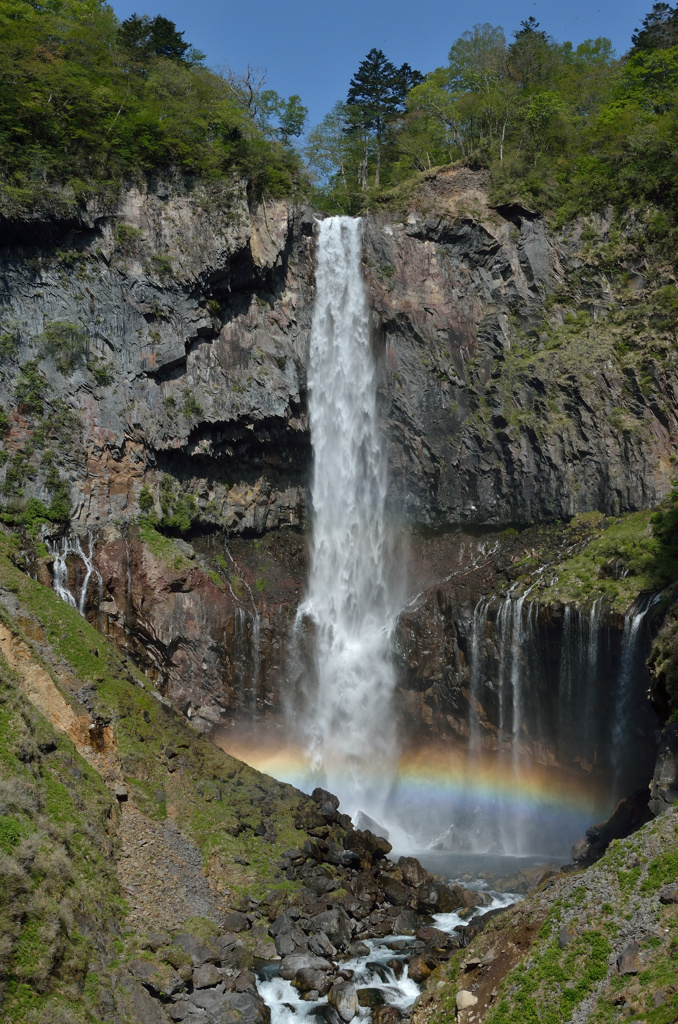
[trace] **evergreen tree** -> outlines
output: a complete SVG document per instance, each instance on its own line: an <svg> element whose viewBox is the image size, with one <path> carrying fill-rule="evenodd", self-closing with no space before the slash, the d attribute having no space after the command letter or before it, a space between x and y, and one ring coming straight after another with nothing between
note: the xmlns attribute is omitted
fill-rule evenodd
<svg viewBox="0 0 678 1024"><path fill-rule="evenodd" d="M373 133L376 143L376 162L375 185L379 186L383 140L389 124L404 111L406 94L411 88L423 80L423 76L405 63L399 69L388 60L382 50L373 48L360 64L356 74L352 77L346 103L354 109L353 124L348 130L356 129ZM363 187L367 186L367 149L365 153L363 176Z"/></svg>
<svg viewBox="0 0 678 1024"><path fill-rule="evenodd" d="M669 3L654 3L651 11L643 20L641 28L634 33L632 37L633 46L635 51L643 50L664 49L678 45L678 6L672 9Z"/></svg>
<svg viewBox="0 0 678 1024"><path fill-rule="evenodd" d="M510 73L523 89L547 81L554 68L557 49L548 35L539 28L539 24L532 15L527 20L521 21L521 28L514 34L514 42L508 47L508 65Z"/></svg>
<svg viewBox="0 0 678 1024"><path fill-rule="evenodd" d="M183 40L184 33L177 30L175 23L160 15L152 19L147 15L141 16L134 14L120 25L118 36L123 47L143 60L156 56L183 61L190 45Z"/></svg>

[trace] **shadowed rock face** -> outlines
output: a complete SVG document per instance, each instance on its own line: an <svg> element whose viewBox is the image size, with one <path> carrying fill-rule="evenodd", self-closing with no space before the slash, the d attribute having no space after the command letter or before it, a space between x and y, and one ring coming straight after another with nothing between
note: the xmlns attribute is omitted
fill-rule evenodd
<svg viewBox="0 0 678 1024"><path fill-rule="evenodd" d="M2 323L16 333L17 347L0 380L0 400L9 413L8 453L16 456L36 434L39 422L13 396L22 365L34 358L49 384L47 416L56 421L59 401L79 418L52 440L71 488L76 533L93 529L98 573L89 580L88 612L160 682L170 700L208 728L237 712L276 715L290 681L290 630L306 581L307 486L312 463L306 401L306 368L314 292L313 217L280 202L252 207L241 184L224 189L158 185L153 191L127 191L115 209L89 209L75 220L13 225L0 256ZM556 233L527 210L489 208L484 174L457 170L430 176L405 216L376 215L365 218L364 253L380 379L380 410L389 444L391 509L395 522L415 531L410 547L410 593L422 595L405 610L399 630L401 716L422 736L463 735L468 709L468 626L474 605L497 581L476 575L459 584L478 556L473 537L460 553L454 530L554 521L588 509L618 512L651 506L668 491L678 394L674 364L650 358L643 367L619 362L604 314L614 301L605 275L586 263L581 223ZM159 514L162 483L168 477L175 495L191 495L196 509L188 554L172 540L158 553L135 528L141 486L150 487ZM67 374L41 353L40 333L52 321L76 323L88 334L88 350ZM565 342L544 324L545 309L555 294L563 306L587 315ZM38 448L28 456L34 471L23 482L24 497L50 498ZM83 585L83 566L68 556L71 587ZM594 223L596 238L605 240L611 223L603 216ZM44 560L33 567L48 583L51 569ZM93 374L96 365L110 370L109 384ZM491 738L492 694L485 701ZM544 629L552 629L552 612L543 612Z"/></svg>

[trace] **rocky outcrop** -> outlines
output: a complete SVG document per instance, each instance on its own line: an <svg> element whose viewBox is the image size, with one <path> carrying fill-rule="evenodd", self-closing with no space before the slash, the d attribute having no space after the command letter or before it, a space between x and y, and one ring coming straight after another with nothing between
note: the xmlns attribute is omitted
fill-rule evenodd
<svg viewBox="0 0 678 1024"><path fill-rule="evenodd" d="M306 366L314 290L313 217L282 202L250 203L243 182L215 186L157 182L145 190L130 189L114 202L8 227L0 257L3 370L0 397L9 417L0 455L0 485L7 516L28 526L27 498L50 504L59 478L72 499L71 536L80 535L93 567L89 569L76 548L26 551L19 559L46 583L66 574L67 588L99 628L134 656L169 699L205 731L239 713L275 715L293 687L289 636L306 578L306 522L311 455L306 406ZM595 507L612 513L653 505L669 488L678 396L675 357L648 331L628 346L625 325L608 314L631 303L606 263L593 255L613 237L610 213L556 232L528 210L489 207L484 173L455 168L424 179L406 214L381 212L365 218L364 248L380 383L380 405L390 452L392 518L413 532L410 545L410 598L398 627L399 712L412 738L466 739L471 701L470 649L474 610L482 596L496 595L484 611L495 626L514 570L494 527L561 519ZM475 696L485 748L497 747L497 692L488 673ZM541 606L533 624L545 641L560 643L565 606ZM48 334L60 324L75 347L68 358ZM616 266L643 291L631 254ZM611 615L606 626L618 647L624 622ZM550 741L531 753L545 761L555 756ZM542 684L551 703L555 683L551 665ZM488 631L485 654L490 661L499 639ZM638 228L631 217L620 229L624 239ZM54 519L45 529L53 535L67 529Z"/></svg>
<svg viewBox="0 0 678 1024"><path fill-rule="evenodd" d="M396 514L433 528L461 523L519 524L565 518L592 509L613 513L653 505L665 495L672 479L668 461L676 437L678 388L675 365L650 357L645 369L619 358L620 342L609 322L610 307L619 301L606 274L596 270L587 256L583 222L554 234L543 220L525 210L488 207L482 174L459 170L433 175L402 221L381 214L366 221L365 250L374 328L382 366L382 408L387 419L390 446L392 501ZM610 235L612 211L585 226L603 244ZM580 316L574 345L564 318L575 319ZM649 388L640 378L649 372Z"/></svg>

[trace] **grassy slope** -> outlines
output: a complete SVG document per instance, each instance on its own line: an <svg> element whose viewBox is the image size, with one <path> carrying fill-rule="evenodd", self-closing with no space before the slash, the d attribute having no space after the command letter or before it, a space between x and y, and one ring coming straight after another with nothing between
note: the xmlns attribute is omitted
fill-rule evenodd
<svg viewBox="0 0 678 1024"><path fill-rule="evenodd" d="M663 906L657 897L663 885L678 880L678 811L671 811L627 839L613 842L601 861L584 872L563 876L546 890L532 894L507 913L495 918L473 943L432 974L414 1017L415 1024L445 1024L454 1020L456 995L460 989L472 989L479 997L476 1020L485 1020L490 1024L561 1024L575 1018L603 1024L623 1019L669 1024L678 1017L678 904ZM636 975L620 975L617 969L617 957L632 938L640 945L640 972ZM469 966L470 959L485 957L487 966ZM665 1002L655 1007L655 993L662 991Z"/></svg>
<svg viewBox="0 0 678 1024"><path fill-rule="evenodd" d="M276 891L284 902L298 886L279 877L275 865L282 851L300 845L307 835L294 827L294 813L311 806L310 799L240 763L192 731L183 718L152 695L152 685L74 610L47 588L28 577L11 562L14 540L0 533L0 587L13 596L0 604L0 614L6 625L32 643L68 700L81 712L74 693L85 684L95 711L113 725L119 764L134 801L148 817L171 816L202 853L205 871L234 908ZM114 872L115 823L117 811L108 789L67 738L59 737L16 689L16 679L5 665L1 670L0 783L3 799L0 842L4 855L0 872L4 940L1 965L8 980L7 1019L13 1022L40 1020L41 1005L52 992L60 993L87 1020L86 995L76 985L86 981L94 950L83 938L85 926L103 938L97 957L102 964L114 950L116 933L124 927L125 907ZM34 834L45 835L46 851L26 884L13 882L17 871L12 865ZM135 948L136 936L123 933L117 952ZM252 833L263 817L270 825L266 840ZM51 881L41 886L38 901L31 893L48 874ZM68 907L73 904L76 923L71 928Z"/></svg>

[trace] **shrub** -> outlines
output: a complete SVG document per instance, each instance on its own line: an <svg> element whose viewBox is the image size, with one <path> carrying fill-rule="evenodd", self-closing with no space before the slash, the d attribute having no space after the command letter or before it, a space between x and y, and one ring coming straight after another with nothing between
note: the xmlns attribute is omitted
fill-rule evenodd
<svg viewBox="0 0 678 1024"><path fill-rule="evenodd" d="M5 437L9 433L10 429L9 417L4 409L0 408L0 437Z"/></svg>
<svg viewBox="0 0 678 1024"><path fill-rule="evenodd" d="M172 477L165 475L161 484L160 501L162 512L161 527L183 533L188 531L192 521L197 515L198 510L196 501L193 495L184 492L180 490L177 493Z"/></svg>
<svg viewBox="0 0 678 1024"><path fill-rule="evenodd" d="M87 348L87 335L81 327L68 322L57 321L46 324L43 334L39 338L42 344L43 352L53 358L58 370L67 375L72 372L80 358L85 355Z"/></svg>
<svg viewBox="0 0 678 1024"><path fill-rule="evenodd" d="M204 411L193 395L186 391L184 395L183 412L186 418L197 417L201 417Z"/></svg>
<svg viewBox="0 0 678 1024"><path fill-rule="evenodd" d="M113 383L114 379L114 375L112 371L108 366L95 363L89 363L88 368L94 377L96 386L105 387Z"/></svg>
<svg viewBox="0 0 678 1024"><path fill-rule="evenodd" d="M39 373L37 360L31 360L20 366L20 375L15 388L15 396L21 411L40 414L43 410L44 399L49 387L47 380Z"/></svg>
<svg viewBox="0 0 678 1024"><path fill-rule="evenodd" d="M12 327L7 331L0 335L0 359L7 360L15 357L18 351L20 337L18 328Z"/></svg>
<svg viewBox="0 0 678 1024"><path fill-rule="evenodd" d="M154 501L152 493L148 485L143 485L140 491L138 501L139 507L143 515L147 515L154 509Z"/></svg>

